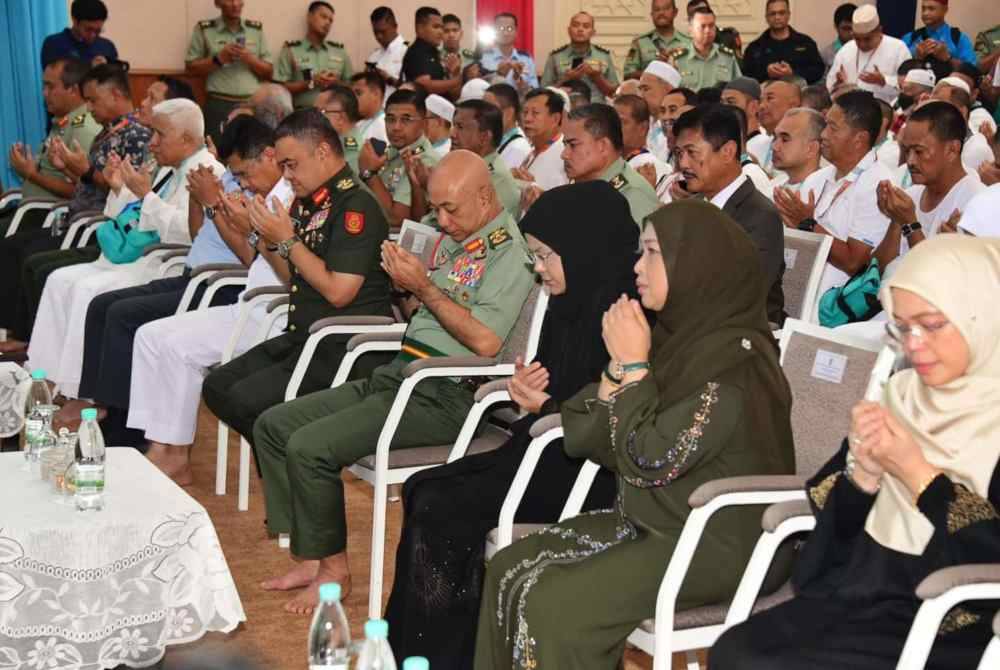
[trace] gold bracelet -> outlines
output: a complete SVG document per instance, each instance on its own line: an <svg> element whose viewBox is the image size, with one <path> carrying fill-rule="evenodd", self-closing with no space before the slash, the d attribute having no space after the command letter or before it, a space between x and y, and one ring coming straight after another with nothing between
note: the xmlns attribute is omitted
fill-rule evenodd
<svg viewBox="0 0 1000 670"><path fill-rule="evenodd" d="M922 482L913 498L913 504L917 508L919 499L925 491L931 484L942 473L936 472L929 476Z"/></svg>

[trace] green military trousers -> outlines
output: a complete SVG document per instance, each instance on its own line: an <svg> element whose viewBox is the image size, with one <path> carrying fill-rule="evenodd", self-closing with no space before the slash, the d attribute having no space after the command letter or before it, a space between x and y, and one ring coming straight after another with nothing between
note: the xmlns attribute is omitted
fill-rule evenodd
<svg viewBox="0 0 1000 670"><path fill-rule="evenodd" d="M302 559L319 559L343 552L346 547L346 521L341 470L376 451L377 441L402 380L402 371L407 362L399 358L375 370L369 379L347 383L334 389L320 391L269 409L260 416L254 426L254 437L264 481L268 530L274 533L291 533L291 553ZM390 448L409 448L447 444L455 440L473 403L473 390L448 378L434 378L419 383L410 397Z"/></svg>
<svg viewBox="0 0 1000 670"><path fill-rule="evenodd" d="M212 96L210 93L206 98L205 102L202 108L204 120L205 134L211 137L216 146L220 142L222 133L222 126L226 121L230 113L238 106L243 103L233 100L227 100Z"/></svg>

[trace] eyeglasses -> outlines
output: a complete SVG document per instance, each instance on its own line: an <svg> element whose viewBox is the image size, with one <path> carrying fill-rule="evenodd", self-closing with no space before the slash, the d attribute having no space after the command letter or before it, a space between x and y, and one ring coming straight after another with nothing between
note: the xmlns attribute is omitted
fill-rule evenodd
<svg viewBox="0 0 1000 670"><path fill-rule="evenodd" d="M908 324L891 321L886 324L886 330L890 338L896 343L903 346L908 338L918 339L922 342L926 342L934 337L945 328L951 325L950 321L944 320L940 322L925 324Z"/></svg>
<svg viewBox="0 0 1000 670"><path fill-rule="evenodd" d="M496 26L495 31L501 33L511 33L516 32L517 29L516 26Z"/></svg>
<svg viewBox="0 0 1000 670"><path fill-rule="evenodd" d="M546 253L528 251L526 255L528 262L532 265L539 263L545 264L549 258L555 255L555 251L550 251Z"/></svg>

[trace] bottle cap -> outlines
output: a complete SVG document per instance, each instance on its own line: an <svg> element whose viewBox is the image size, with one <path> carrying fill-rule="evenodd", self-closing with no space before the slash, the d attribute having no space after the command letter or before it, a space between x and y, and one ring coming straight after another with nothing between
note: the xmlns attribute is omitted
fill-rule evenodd
<svg viewBox="0 0 1000 670"><path fill-rule="evenodd" d="M429 670L430 666L427 657L410 657L404 660L402 667L402 670Z"/></svg>
<svg viewBox="0 0 1000 670"><path fill-rule="evenodd" d="M31 378L34 380L46 380L46 374L45 370L41 369L36 369L31 372Z"/></svg>
<svg viewBox="0 0 1000 670"><path fill-rule="evenodd" d="M321 601L328 602L339 601L341 596L341 587L339 583L333 582L328 582L319 586L319 597Z"/></svg>
<svg viewBox="0 0 1000 670"><path fill-rule="evenodd" d="M93 421L97 419L97 408L87 408L81 410L81 419L85 421Z"/></svg>
<svg viewBox="0 0 1000 670"><path fill-rule="evenodd" d="M388 633L388 621L381 619L373 619L366 622L364 629L365 637L369 639L387 639Z"/></svg>

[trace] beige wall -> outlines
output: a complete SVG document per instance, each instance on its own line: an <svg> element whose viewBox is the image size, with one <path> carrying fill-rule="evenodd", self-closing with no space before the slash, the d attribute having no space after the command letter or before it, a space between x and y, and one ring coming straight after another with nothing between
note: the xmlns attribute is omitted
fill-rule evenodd
<svg viewBox="0 0 1000 670"><path fill-rule="evenodd" d="M106 34L117 43L120 53L138 69L181 69L187 44L195 21L217 15L212 0L105 0L111 14ZM548 52L565 43L568 16L582 7L598 16L598 42L615 50L619 66L631 36L649 29L648 14L649 0L537 0L536 5L534 44L539 70ZM368 20L369 12L380 3L392 6L400 22L401 32L409 39L413 37L412 16L418 6L425 4L437 6L443 13L454 12L466 23L466 44L472 47L474 0L372 0L340 2L333 0L337 15L331 39L345 42L356 68L375 46ZM276 55L285 40L300 38L304 31L305 0L246 0L245 17L262 21L272 52ZM812 35L821 47L833 39L832 12L839 0L793 0L793 25L799 30ZM763 0L714 0L722 25L739 27L746 45L763 29ZM952 23L972 35L1000 22L1000 0L954 0L949 18ZM677 27L683 27L683 21L678 18ZM683 9L685 0L677 0Z"/></svg>

